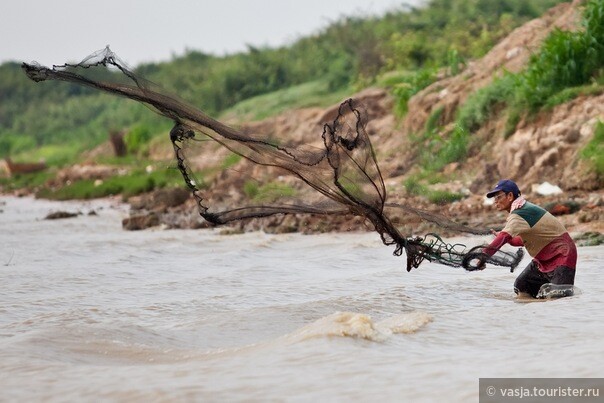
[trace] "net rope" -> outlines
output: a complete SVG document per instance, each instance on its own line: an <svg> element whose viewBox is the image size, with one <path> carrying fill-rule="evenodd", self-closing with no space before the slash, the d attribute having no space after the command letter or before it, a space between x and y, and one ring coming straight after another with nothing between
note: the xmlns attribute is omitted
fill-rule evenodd
<svg viewBox="0 0 604 403"><path fill-rule="evenodd" d="M368 119L364 109L354 98L341 102L336 119L324 124L320 141L310 144L277 144L274 140L244 133L211 118L200 110L133 72L107 47L76 64L55 65L50 68L35 64L23 63L22 67L29 78L37 82L48 80L61 80L87 86L145 104L174 123L170 136L178 169L196 201L200 215L215 226L239 220L284 214L343 215L349 214L361 217L370 222L384 244L395 248L393 255L400 256L405 252L407 256L407 271L418 267L425 260L451 266L475 270L471 263L477 256L489 263L514 268L523 256L500 251L492 256L481 255L475 247L468 252L462 244L449 244L436 234L429 234L424 237L404 237L388 217L387 211L396 211L417 216L447 229L465 233L484 235L489 231L459 224L443 216L401 204L387 203L386 187L366 127ZM245 205L238 208L212 209L196 178L194 159L200 149L216 143L257 165L273 169L302 181L310 191L293 197L283 197L278 203ZM121 74L94 74L97 68L118 70Z"/></svg>

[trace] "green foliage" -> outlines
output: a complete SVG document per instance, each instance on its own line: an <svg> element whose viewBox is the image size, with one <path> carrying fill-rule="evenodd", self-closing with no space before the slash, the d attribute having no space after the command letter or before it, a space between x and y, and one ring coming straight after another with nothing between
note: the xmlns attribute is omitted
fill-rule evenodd
<svg viewBox="0 0 604 403"><path fill-rule="evenodd" d="M571 32L556 30L544 42L539 53L533 56L526 71L519 75L514 102L526 106L533 112L544 105L548 98L566 88L581 85L589 81L597 66L593 66L593 61L598 58L592 37L588 39L589 33L585 32Z"/></svg>
<svg viewBox="0 0 604 403"><path fill-rule="evenodd" d="M426 171L423 174L413 175L407 178L404 182L405 190L410 194L424 197L434 204L447 204L464 198L464 195L458 193L454 193L442 190L433 190L422 184L423 179L421 178L425 175L432 175Z"/></svg>
<svg viewBox="0 0 604 403"><path fill-rule="evenodd" d="M128 152L132 154L136 154L140 153L143 149L144 145L147 144L152 137L151 135L151 131L147 125L143 124L138 124L131 128L124 137L124 141L126 145Z"/></svg>
<svg viewBox="0 0 604 403"><path fill-rule="evenodd" d="M0 191L13 191L19 189L25 189L28 191L33 191L45 185L50 179L54 177L55 173L47 170L46 171L24 174L18 174L11 177L0 177Z"/></svg>
<svg viewBox="0 0 604 403"><path fill-rule="evenodd" d="M482 56L495 42L517 26L562 0L502 0L495 2L488 0L431 0L423 7L394 10L381 17L345 17L335 21L313 36L301 38L290 45L276 49L249 47L246 52L219 57L192 50L166 63L140 65L134 70L147 78L162 85L212 115L217 115L244 100L318 80L326 84L324 95L345 90L356 82L370 83L384 71L448 66L453 74L464 60ZM78 142L90 147L106 140L109 130L120 130L142 123L154 128L159 126L161 120L137 103L100 94L93 89L62 82L35 83L25 77L18 63L0 64L0 138L7 134L33 138L36 145ZM404 113L409 97L432 82L424 79L432 73L423 71L405 81L409 88L397 88L400 112ZM2 144L0 157L7 155L6 143ZM119 73L107 71L102 75L111 76ZM590 29L596 33L602 30L596 26Z"/></svg>
<svg viewBox="0 0 604 403"><path fill-rule="evenodd" d="M351 91L348 87L337 91L330 91L328 83L324 80L318 80L294 86L267 94L257 96L238 103L224 112L221 116L229 118L232 117L243 119L261 120L267 117L276 115L286 110L294 108L313 107L326 107L334 104L349 96Z"/></svg>
<svg viewBox="0 0 604 403"><path fill-rule="evenodd" d="M546 109L550 109L557 105L565 103L582 95L585 96L592 96L599 95L604 93L604 85L596 83L585 85L574 87L565 88L551 96L545 101L544 106Z"/></svg>
<svg viewBox="0 0 604 403"><path fill-rule="evenodd" d="M573 237L573 240L576 242L577 246L596 246L604 244L604 234L596 231L589 231L584 233L578 234ZM585 222L580 219L585 216L580 216L579 219L580 222Z"/></svg>
<svg viewBox="0 0 604 403"><path fill-rule="evenodd" d="M225 159L222 164L221 168L223 169L227 169L237 164L242 158L241 156L237 154L231 153Z"/></svg>
<svg viewBox="0 0 604 403"><path fill-rule="evenodd" d="M580 154L581 158L587 161L597 174L599 178L604 178L604 123L599 120L595 128L593 137L587 145L581 150Z"/></svg>
<svg viewBox="0 0 604 403"><path fill-rule="evenodd" d="M398 115L405 115L409 98L435 80L437 68L447 67L449 74L455 74L465 61L483 55L491 46L517 26L562 0L430 0L422 8L402 7L381 17L345 17L333 22L314 35L277 49L249 47L245 52L220 57L192 50L166 63L138 65L136 72L163 86L211 115L238 114L260 119L292 107L325 106L338 102L347 97L354 88L373 83L387 71L405 71L385 85L394 87ZM139 103L106 95L93 89L62 82L35 83L25 77L18 63L0 64L0 157L19 156L29 160L42 156L51 166L72 163L80 152L107 141L110 132L133 128L126 139L131 152L144 155L151 137L169 130L172 122L159 117ZM601 43L601 9L592 6L588 11L587 30L597 43ZM108 77L119 73L107 70L98 73Z"/></svg>
<svg viewBox="0 0 604 403"><path fill-rule="evenodd" d="M466 157L470 136L469 132L460 125L456 125L446 142L441 143L440 147L435 149L429 161L424 165L429 169L435 171L442 169L446 165L453 162L460 161Z"/></svg>
<svg viewBox="0 0 604 403"><path fill-rule="evenodd" d="M296 193L295 189L290 186L289 185L277 182L271 182L258 186L256 182L248 181L244 186L244 192L256 202L269 203L273 202L283 197L293 197ZM252 184L256 184L255 188Z"/></svg>
<svg viewBox="0 0 604 403"><path fill-rule="evenodd" d="M497 105L505 104L513 94L513 90L516 78L514 75L508 73L501 77L496 79L489 85L478 90L469 96L465 103L461 106L457 113L456 122L463 130L470 131L475 131L485 123L492 115Z"/></svg>
<svg viewBox="0 0 604 403"><path fill-rule="evenodd" d="M0 155L9 156L17 154L23 151L33 149L36 145L34 138L8 133L4 133L0 139Z"/></svg>
<svg viewBox="0 0 604 403"><path fill-rule="evenodd" d="M14 155L15 160L28 162L35 161L44 161L49 166L56 166L58 167L63 166L76 159L82 150L78 144L57 145L49 144L34 149L30 149Z"/></svg>
<svg viewBox="0 0 604 403"><path fill-rule="evenodd" d="M494 0L430 0L425 8L413 8L403 15L393 15L384 17L383 30L384 35L388 35L382 46L384 50L383 55L388 69L415 69L428 65L448 66L450 74L455 74L455 71L464 60L480 58L497 43L517 26L539 15L559 1Z"/></svg>
<svg viewBox="0 0 604 403"><path fill-rule="evenodd" d="M516 128L522 116L522 112L519 107L511 105L513 106L508 107L507 113L507 117L505 126L504 131L504 138L506 139L510 137L516 130Z"/></svg>
<svg viewBox="0 0 604 403"><path fill-rule="evenodd" d="M169 127L170 123L152 113L148 108L136 102L109 96L89 88L56 81L36 83L28 79L16 63L0 64L0 158L33 150L40 146L53 145L60 147L76 148L80 151L93 147L108 139L109 132L131 126L136 123L145 123L150 127L162 128ZM117 74L107 71L102 74L110 75Z"/></svg>
<svg viewBox="0 0 604 403"><path fill-rule="evenodd" d="M604 26L604 2L597 0L591 0L586 4L583 19L584 30L575 32L555 30L545 39L539 51L532 56L526 69L518 74L506 74L501 78L494 80L492 84L479 90L471 96L461 108L458 115L458 123L466 129L472 131L477 129L493 114L494 106L504 104L512 109L511 119L517 121L520 110L534 112L545 106L550 107L569 100L581 94L594 94L602 91L602 85L597 81L601 77L604 60L604 39L602 26Z"/></svg>
<svg viewBox="0 0 604 403"><path fill-rule="evenodd" d="M408 112L408 102L411 97L434 82L436 78L437 69L433 68L422 68L415 72L408 74L399 75L396 78L391 76L387 82L393 86L392 92L395 99L395 111L399 117L403 117Z"/></svg>
<svg viewBox="0 0 604 403"><path fill-rule="evenodd" d="M460 67L466 63L463 58L455 48L450 48L447 54L447 59L448 73L452 76L457 75L460 71Z"/></svg>
<svg viewBox="0 0 604 403"><path fill-rule="evenodd" d="M430 115L426 121L425 127L424 130L426 133L431 133L439 129L440 124L439 123L442 116L442 114L444 110L444 106L439 106L441 107L436 108Z"/></svg>
<svg viewBox="0 0 604 403"><path fill-rule="evenodd" d="M90 199L104 197L112 195L121 194L124 199L136 195L168 186L182 186L182 179L177 170L158 170L148 173L143 170L135 170L126 175L111 177L99 183L92 180L81 180L57 189L44 188L39 191L36 196L51 199L58 200L81 199Z"/></svg>
<svg viewBox="0 0 604 403"><path fill-rule="evenodd" d="M258 195L259 191L259 186L256 180L249 180L244 183L243 191L246 194L248 198L253 199Z"/></svg>
<svg viewBox="0 0 604 403"><path fill-rule="evenodd" d="M604 39L602 26L604 26L604 3L600 0L591 0L585 5L584 20L585 31L572 32L555 30L545 40L540 50L532 56L526 69L518 74L505 73L487 86L473 93L459 109L456 118L456 128L446 143L429 145L422 153L424 157L424 166L430 169L439 169L449 162L458 161L465 157L470 140L470 133L475 131L499 111L507 108L507 119L504 136L510 136L523 114L533 112L543 107L550 107L569 100L581 94L600 94L604 89L600 82L604 60Z"/></svg>
<svg viewBox="0 0 604 403"><path fill-rule="evenodd" d="M124 186L119 182L124 182L120 177L119 181L116 177L116 180L104 182L99 186L95 186L94 181L90 180L77 181L64 187L56 189L44 188L37 193L37 197L57 200L88 199L104 197L118 194L124 190Z"/></svg>
<svg viewBox="0 0 604 403"><path fill-rule="evenodd" d="M353 80L351 76L350 72L355 70L354 69L353 63L349 55L343 54L338 57L331 63L329 65L327 73L327 86L328 90L332 91L347 87Z"/></svg>
<svg viewBox="0 0 604 403"><path fill-rule="evenodd" d="M420 195L425 193L426 191L426 187L422 185L417 177L413 176L409 176L404 182L403 184L407 192L408 193L412 195Z"/></svg>
<svg viewBox="0 0 604 403"><path fill-rule="evenodd" d="M454 129L447 135L439 128L434 128L424 131L421 136L413 136L412 140L419 150L419 160L421 167L429 172L433 173L438 171L448 164L453 162L460 161L466 157L467 150L470 139L470 133L459 125L455 125Z"/></svg>
<svg viewBox="0 0 604 403"><path fill-rule="evenodd" d="M431 203L436 204L441 204L439 205L447 204L463 199L464 195L457 193L450 192L441 190L431 190L426 196Z"/></svg>

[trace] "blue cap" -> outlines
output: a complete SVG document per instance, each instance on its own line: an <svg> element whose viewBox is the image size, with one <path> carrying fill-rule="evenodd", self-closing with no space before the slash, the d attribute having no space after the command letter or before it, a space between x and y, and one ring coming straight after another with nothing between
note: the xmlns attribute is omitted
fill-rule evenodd
<svg viewBox="0 0 604 403"><path fill-rule="evenodd" d="M514 197L518 197L521 193L516 183L507 179L503 179L505 180L500 180L497 184L494 189L487 193L487 198L491 198L501 191L505 193L513 193Z"/></svg>

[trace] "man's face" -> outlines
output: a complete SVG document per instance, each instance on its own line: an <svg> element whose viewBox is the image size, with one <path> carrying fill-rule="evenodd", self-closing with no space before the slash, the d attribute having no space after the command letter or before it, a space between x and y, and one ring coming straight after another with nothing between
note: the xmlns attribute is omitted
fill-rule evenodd
<svg viewBox="0 0 604 403"><path fill-rule="evenodd" d="M513 201L513 195L510 191L510 193L506 193L502 191L501 191L494 196L494 203L497 210L502 211L510 211L511 205Z"/></svg>

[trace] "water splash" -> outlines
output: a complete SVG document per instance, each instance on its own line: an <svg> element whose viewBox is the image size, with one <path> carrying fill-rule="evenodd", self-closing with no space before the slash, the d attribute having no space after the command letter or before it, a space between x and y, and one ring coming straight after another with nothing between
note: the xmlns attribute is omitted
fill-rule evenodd
<svg viewBox="0 0 604 403"><path fill-rule="evenodd" d="M342 312L337 312L320 319L284 337L291 342L299 342L315 338L326 337L348 337L356 339L362 339L379 342L384 341L393 334L398 333L413 333L417 331L427 324L432 321L432 317L428 314L424 312L415 312L399 315L385 319L379 322L374 322L370 316L362 313Z"/></svg>

